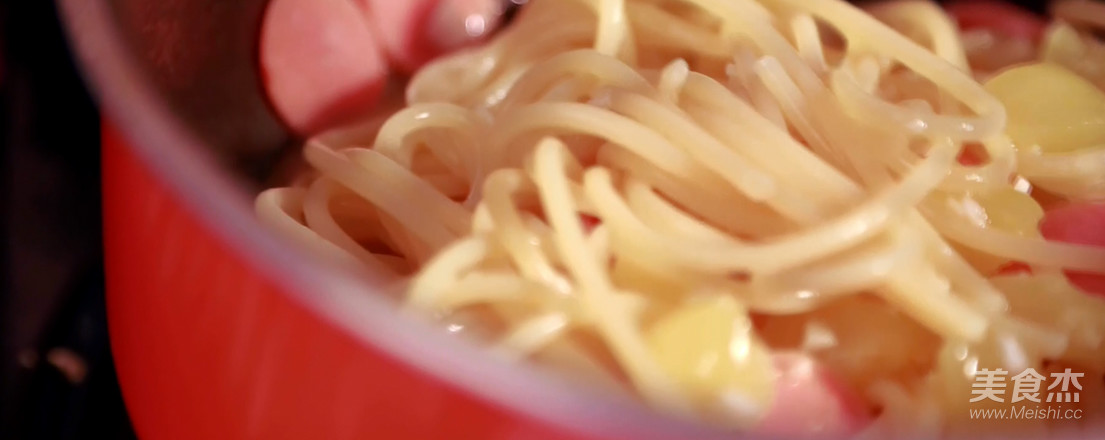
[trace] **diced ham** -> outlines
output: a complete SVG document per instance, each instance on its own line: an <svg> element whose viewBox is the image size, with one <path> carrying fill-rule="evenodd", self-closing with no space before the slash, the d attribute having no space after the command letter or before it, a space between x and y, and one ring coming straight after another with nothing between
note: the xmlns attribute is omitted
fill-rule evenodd
<svg viewBox="0 0 1105 440"><path fill-rule="evenodd" d="M809 356L796 353L775 354L774 360L779 376L775 402L756 432L762 434L787 438L847 438L860 431L872 418L860 400L829 371Z"/></svg>
<svg viewBox="0 0 1105 440"><path fill-rule="evenodd" d="M390 70L394 68L410 72L440 53L477 41L497 25L499 0L272 0L266 10L262 25L259 56L264 85L271 103L279 115L295 132L305 136L340 124L370 111L382 91Z"/></svg>
<svg viewBox="0 0 1105 440"><path fill-rule="evenodd" d="M260 40L260 63L266 91L275 110L292 129L302 135L316 132L357 115L373 104L382 90L388 71L386 60L364 14L350 0L272 0L265 13Z"/></svg>
<svg viewBox="0 0 1105 440"><path fill-rule="evenodd" d="M596 227L602 223L602 221L600 218L587 214L580 213L579 216L584 232L588 234L592 232Z"/></svg>
<svg viewBox="0 0 1105 440"><path fill-rule="evenodd" d="M961 0L946 6L946 10L957 22L960 28L966 31L978 29L984 29L989 30L1000 36L1025 39L1034 42L1039 42L1045 31L1046 23L1042 17L1013 4L997 0Z"/></svg>
<svg viewBox="0 0 1105 440"><path fill-rule="evenodd" d="M491 32L498 24L501 2L496 0L356 0L369 13L384 49L396 68L406 72L411 72L430 59L442 53L454 50L480 40Z"/></svg>
<svg viewBox="0 0 1105 440"><path fill-rule="evenodd" d="M1048 210L1040 224L1040 231L1046 239L1064 242L1099 246L1105 249L1105 201L1095 203L1072 203L1052 208ZM1074 272L1067 272L1068 277L1072 283L1089 292L1105 296L1105 275Z"/></svg>

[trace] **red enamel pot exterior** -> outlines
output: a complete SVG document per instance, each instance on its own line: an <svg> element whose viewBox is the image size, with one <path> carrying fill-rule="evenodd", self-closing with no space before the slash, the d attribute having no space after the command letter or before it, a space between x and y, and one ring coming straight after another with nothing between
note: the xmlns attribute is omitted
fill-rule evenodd
<svg viewBox="0 0 1105 440"><path fill-rule="evenodd" d="M371 348L291 299L289 293L221 240L135 156L116 130L105 126L103 148L105 234L110 330L115 357L128 407L140 436L150 439L280 438L295 439L324 438L581 438L498 407L412 369L383 352Z"/></svg>

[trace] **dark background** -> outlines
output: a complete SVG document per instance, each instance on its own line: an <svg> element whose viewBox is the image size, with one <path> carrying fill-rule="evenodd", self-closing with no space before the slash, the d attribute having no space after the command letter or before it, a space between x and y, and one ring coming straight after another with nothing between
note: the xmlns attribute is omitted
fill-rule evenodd
<svg viewBox="0 0 1105 440"><path fill-rule="evenodd" d="M111 362L104 308L99 193L99 117L71 61L52 0L13 0L0 2L0 151L2 251L0 262L0 439L134 438L122 402Z"/></svg>
<svg viewBox="0 0 1105 440"><path fill-rule="evenodd" d="M134 439L118 389L110 355L103 296L102 251L99 196L99 117L71 60L52 0L1 0L0 7L0 229L0 379L0 439ZM1039 9L1039 0L1015 2Z"/></svg>

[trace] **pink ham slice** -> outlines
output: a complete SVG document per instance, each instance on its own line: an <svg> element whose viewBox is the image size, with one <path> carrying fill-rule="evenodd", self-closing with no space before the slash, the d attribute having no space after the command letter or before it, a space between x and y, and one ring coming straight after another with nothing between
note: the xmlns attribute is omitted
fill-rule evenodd
<svg viewBox="0 0 1105 440"><path fill-rule="evenodd" d="M313 133L355 116L373 103L379 95L387 75L387 64L363 13L350 0L272 0L265 14L260 41L260 61L264 83L271 102L278 114L293 130L302 135Z"/></svg>
<svg viewBox="0 0 1105 440"><path fill-rule="evenodd" d="M1105 201L1094 203L1073 203L1055 207L1048 210L1040 224L1040 231L1045 238L1057 241L1105 247ZM1071 282L1088 292L1099 295L1105 295L1105 276L1096 274L1068 272L1067 275Z"/></svg>
<svg viewBox="0 0 1105 440"><path fill-rule="evenodd" d="M493 30L498 24L502 0L355 0L367 11L378 33L382 46L396 69L410 73L435 56L479 41Z"/></svg>
<svg viewBox="0 0 1105 440"><path fill-rule="evenodd" d="M774 362L779 374L776 400L758 429L757 433L784 438L847 438L859 432L870 420L870 416L861 401L825 368L809 356L796 353L784 353L774 355Z"/></svg>
<svg viewBox="0 0 1105 440"><path fill-rule="evenodd" d="M265 87L272 105L284 122L300 135L308 135L334 126L370 111L379 96L392 68L410 72L440 53L477 41L497 25L499 0L272 0L265 13L260 40L260 63Z"/></svg>
<svg viewBox="0 0 1105 440"><path fill-rule="evenodd" d="M958 23L962 30L986 29L1005 37L1020 38L1035 42L1039 41L1043 36L1047 23L1042 17L1011 3L997 0L960 0L946 6L946 10Z"/></svg>

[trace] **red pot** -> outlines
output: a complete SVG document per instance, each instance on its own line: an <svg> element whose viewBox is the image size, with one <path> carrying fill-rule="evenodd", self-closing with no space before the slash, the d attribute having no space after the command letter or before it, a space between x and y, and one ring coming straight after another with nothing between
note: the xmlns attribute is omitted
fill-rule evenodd
<svg viewBox="0 0 1105 440"><path fill-rule="evenodd" d="M684 438L715 434L656 415L638 404L595 393L532 367L504 363L425 324L404 317L366 281L314 262L259 225L251 212L255 187L226 163L260 161L264 153L289 140L260 97L253 52L263 0L59 0L69 34L106 118L103 137L103 193L110 333L124 398L139 436L146 439L283 438Z"/></svg>

